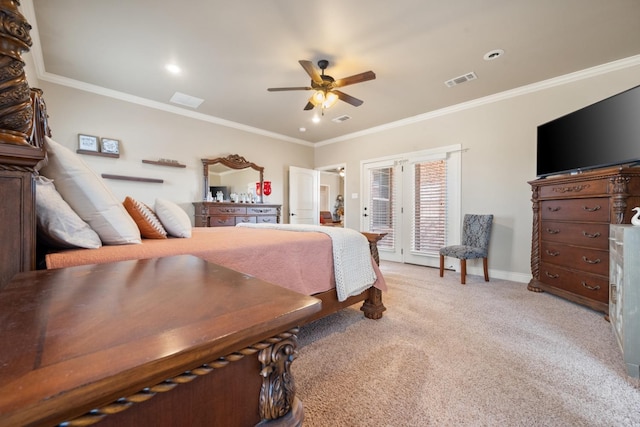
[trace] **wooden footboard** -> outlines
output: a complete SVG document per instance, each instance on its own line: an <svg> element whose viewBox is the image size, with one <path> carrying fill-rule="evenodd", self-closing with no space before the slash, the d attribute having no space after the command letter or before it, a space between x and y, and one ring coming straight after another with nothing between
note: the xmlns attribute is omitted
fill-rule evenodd
<svg viewBox="0 0 640 427"><path fill-rule="evenodd" d="M344 302L337 301L337 295L335 289L312 295L322 301L322 310L311 317L306 322L310 322L334 313L342 309L363 301L363 304L360 309L364 312L365 317L376 320L381 318L386 308L383 304L381 290L374 287L371 287L358 295L347 298ZM377 242L384 237L387 233L377 233L361 232L367 238L372 256L377 264L379 264L379 255L377 247Z"/></svg>

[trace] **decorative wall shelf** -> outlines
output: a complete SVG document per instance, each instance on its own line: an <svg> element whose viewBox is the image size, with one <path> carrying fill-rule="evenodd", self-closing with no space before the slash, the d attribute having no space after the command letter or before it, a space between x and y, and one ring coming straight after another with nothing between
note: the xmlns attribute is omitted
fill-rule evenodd
<svg viewBox="0 0 640 427"><path fill-rule="evenodd" d="M126 176L120 175L106 174L102 174L101 176L106 179L122 180L139 182L158 183L163 183L164 181L165 180L152 178L136 177Z"/></svg>
<svg viewBox="0 0 640 427"><path fill-rule="evenodd" d="M162 160L158 161L146 160L142 160L142 163L150 164L155 165L173 167L182 168L186 168L186 165L178 163L179 162L162 161Z"/></svg>
<svg viewBox="0 0 640 427"><path fill-rule="evenodd" d="M115 153L109 153L97 152L86 150L76 149L76 153L85 155L89 155L106 157L115 158L119 158L119 154Z"/></svg>

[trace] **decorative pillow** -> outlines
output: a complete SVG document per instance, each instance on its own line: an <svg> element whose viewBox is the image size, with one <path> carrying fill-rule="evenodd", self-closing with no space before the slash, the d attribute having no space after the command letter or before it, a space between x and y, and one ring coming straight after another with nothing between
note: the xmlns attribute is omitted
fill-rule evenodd
<svg viewBox="0 0 640 427"><path fill-rule="evenodd" d="M70 150L49 138L45 136L47 154L49 159L48 164L42 168L42 174L54 180L58 192L69 205L99 236L103 244L122 244L141 243L140 233L138 227L119 201L98 175L89 168L83 160Z"/></svg>
<svg viewBox="0 0 640 427"><path fill-rule="evenodd" d="M155 212L156 214L167 231L169 235L176 237L189 238L191 237L191 220L185 211L176 204L170 201L164 199L158 198L155 203Z"/></svg>
<svg viewBox="0 0 640 427"><path fill-rule="evenodd" d="M137 225L140 231L142 237L152 239L167 239L167 232L157 216L148 206L130 197L126 197L123 203L125 208Z"/></svg>
<svg viewBox="0 0 640 427"><path fill-rule="evenodd" d="M37 226L41 237L50 245L59 248L84 248L95 249L102 246L101 240L94 230L74 212L57 191L52 181L42 176L37 176L35 180L36 186L36 210Z"/></svg>

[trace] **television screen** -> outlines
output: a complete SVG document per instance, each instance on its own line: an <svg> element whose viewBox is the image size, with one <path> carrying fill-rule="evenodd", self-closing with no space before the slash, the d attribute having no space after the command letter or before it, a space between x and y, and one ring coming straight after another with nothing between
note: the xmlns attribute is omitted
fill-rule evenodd
<svg viewBox="0 0 640 427"><path fill-rule="evenodd" d="M216 199L217 192L221 190L223 197L223 201L229 201L229 191L227 186L211 186L210 185L209 190L211 193L213 198Z"/></svg>
<svg viewBox="0 0 640 427"><path fill-rule="evenodd" d="M550 175L581 171L600 167L640 162L640 86L631 89L539 126L537 132L537 176L542 177Z"/></svg>

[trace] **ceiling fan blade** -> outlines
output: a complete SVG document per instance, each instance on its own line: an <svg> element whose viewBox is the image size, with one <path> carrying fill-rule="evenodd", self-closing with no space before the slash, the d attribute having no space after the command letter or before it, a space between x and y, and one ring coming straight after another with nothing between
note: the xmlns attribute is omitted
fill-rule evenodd
<svg viewBox="0 0 640 427"><path fill-rule="evenodd" d="M309 90L313 89L310 87L281 87L279 88L269 88L266 90L271 91L282 91L301 90Z"/></svg>
<svg viewBox="0 0 640 427"><path fill-rule="evenodd" d="M375 79L377 77L373 71L368 71L348 77L339 79L334 83L333 87L343 87L349 85L363 82Z"/></svg>
<svg viewBox="0 0 640 427"><path fill-rule="evenodd" d="M307 73L311 78L313 82L321 84L323 81L320 75L314 67L312 62L307 60L299 60L300 65L304 68Z"/></svg>
<svg viewBox="0 0 640 427"><path fill-rule="evenodd" d="M352 105L356 107L357 107L363 104L363 101L338 90L331 91L337 95L339 99Z"/></svg>
<svg viewBox="0 0 640 427"><path fill-rule="evenodd" d="M309 98L309 99L307 104L305 105L304 109L305 111L310 110L312 110L316 105L313 95Z"/></svg>

